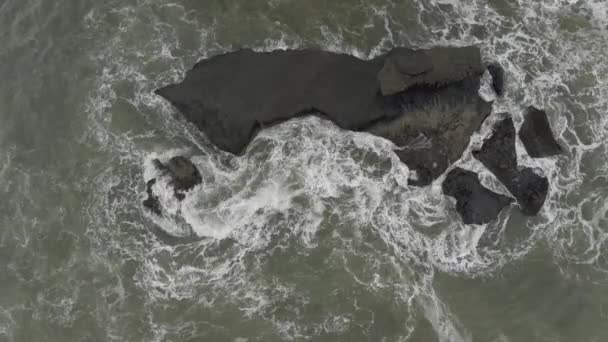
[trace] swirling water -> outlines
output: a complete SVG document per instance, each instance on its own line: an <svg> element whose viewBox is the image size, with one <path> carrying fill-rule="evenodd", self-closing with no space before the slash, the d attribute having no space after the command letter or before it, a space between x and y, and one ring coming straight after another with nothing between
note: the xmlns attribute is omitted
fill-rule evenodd
<svg viewBox="0 0 608 342"><path fill-rule="evenodd" d="M54 0L2 0L0 10L0 341L608 341L608 79L608 3L602 0L358 0L216 0ZM508 83L506 97L495 99L493 114L457 165L480 172L484 183L499 192L506 191L470 156L501 112L509 112L520 126L522 109L531 104L545 109L566 153L555 158L531 159L518 144L519 161L550 177L551 192L539 217L526 218L515 207L502 214L498 222L485 226L462 226L450 200L441 194L439 181L426 188L407 187L408 169L394 156L390 142L367 134L347 132L315 117L293 120L261 132L241 158L220 152L151 90L179 79L197 59L241 47L268 50L279 48L318 47L369 58L397 45L420 47L479 44L487 61L497 60L507 69ZM169 214L159 220L142 210L146 179L154 176L151 160L182 154L190 155L204 177L182 204L163 196Z"/></svg>

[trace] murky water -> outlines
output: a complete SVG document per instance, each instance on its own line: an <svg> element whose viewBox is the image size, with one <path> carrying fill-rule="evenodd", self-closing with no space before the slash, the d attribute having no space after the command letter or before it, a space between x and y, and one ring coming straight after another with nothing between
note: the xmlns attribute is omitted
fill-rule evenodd
<svg viewBox="0 0 608 342"><path fill-rule="evenodd" d="M608 150L608 3L602 0L432 0L306 1L284 0L105 0L2 0L0 8L0 341L608 341ZM495 100L494 113L511 112L518 127L523 109L529 105L545 108L567 154L547 159L530 159L518 145L519 162L549 176L551 192L540 216L528 219L512 208L489 226L462 226L451 201L441 194L440 182L425 188L407 187L408 170L391 151L391 143L378 137L345 131L317 118L296 119L262 132L242 157L229 156L215 148L151 90L179 79L200 58L242 47L258 49L317 47L369 58L397 45L417 47L479 44L486 60L497 60L508 70L507 96ZM140 205L145 195L145 180L153 176L152 158L167 159L178 154L191 155L204 177L182 204L166 199L170 214L161 220L148 215ZM491 128L492 116L457 165L481 172L484 184L500 192L506 192L469 154Z"/></svg>

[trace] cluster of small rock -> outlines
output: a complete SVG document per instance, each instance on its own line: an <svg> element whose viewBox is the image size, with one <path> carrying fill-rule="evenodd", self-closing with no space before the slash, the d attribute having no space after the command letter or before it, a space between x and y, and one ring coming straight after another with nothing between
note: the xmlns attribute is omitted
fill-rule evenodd
<svg viewBox="0 0 608 342"><path fill-rule="evenodd" d="M505 117L496 124L490 137L485 140L480 150L473 151L473 156L483 164L509 191L513 198L495 193L480 184L478 177L475 173L459 168L455 168L448 173L442 185L444 193L456 199L456 208L465 224L480 224L487 223L495 219L501 210L515 201L525 215L536 215L544 203L548 190L549 184L547 178L538 175L530 168L518 166L515 144L517 137L511 116L504 114ZM534 107L528 107L524 117L524 122L519 131L519 136L529 156L536 158L550 157L561 153L562 149L553 136L546 113Z"/></svg>

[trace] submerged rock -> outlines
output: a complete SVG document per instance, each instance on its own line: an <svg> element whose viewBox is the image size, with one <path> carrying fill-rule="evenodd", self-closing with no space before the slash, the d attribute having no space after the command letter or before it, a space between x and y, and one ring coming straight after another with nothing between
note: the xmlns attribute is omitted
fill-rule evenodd
<svg viewBox="0 0 608 342"><path fill-rule="evenodd" d="M358 131L366 131L389 139L397 145L397 155L419 176L411 183L425 186L441 175L451 163L460 158L473 132L477 130L491 110L491 104L480 99L478 92L483 68L478 47L443 47L427 50L416 50L397 48L372 60L362 60L353 56L314 50L284 50L269 52L255 52L251 50L240 50L199 61L181 83L166 86L155 91L171 103L191 122L204 132L211 141L221 149L236 154L241 154L258 130L301 115L314 114L328 118L341 128Z"/></svg>
<svg viewBox="0 0 608 342"><path fill-rule="evenodd" d="M529 106L525 114L524 121L519 132L519 136L529 155L534 158L542 158L557 155L562 153L562 148L555 139L550 126L546 112L531 106Z"/></svg>
<svg viewBox="0 0 608 342"><path fill-rule="evenodd" d="M492 78L492 85L495 92L497 96L501 96L504 94L505 80L504 69L500 64L496 63L492 63L487 66L487 68Z"/></svg>
<svg viewBox="0 0 608 342"><path fill-rule="evenodd" d="M488 223L496 219L499 213L507 206L513 202L512 198L496 193L482 186L476 173L459 168L455 168L448 173L442 185L443 193L456 199L456 209L465 224L483 224Z"/></svg>
<svg viewBox="0 0 608 342"><path fill-rule="evenodd" d="M515 145L516 134L512 119L507 117L496 124L492 135L484 141L481 150L473 151L473 156L477 159L504 184L509 191L516 199L523 213L527 215L536 215L541 208L545 200L548 190L548 182L547 178L539 176L531 168L524 168L520 170L518 166Z"/></svg>
<svg viewBox="0 0 608 342"><path fill-rule="evenodd" d="M169 177L169 185L173 187L174 195L181 202L185 197L184 193L202 182L202 178L197 168L188 158L181 156L172 157L165 165L157 159L153 159L153 164L160 173L160 177ZM157 215L161 215L161 207L159 197L153 193L153 187L156 183L158 179L154 178L147 182L147 192L148 198L144 200L143 205Z"/></svg>

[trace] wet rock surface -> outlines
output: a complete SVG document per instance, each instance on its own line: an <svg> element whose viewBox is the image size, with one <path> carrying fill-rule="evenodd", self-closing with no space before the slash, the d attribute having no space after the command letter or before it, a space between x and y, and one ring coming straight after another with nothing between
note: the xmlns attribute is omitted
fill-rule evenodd
<svg viewBox="0 0 608 342"><path fill-rule="evenodd" d="M524 121L519 131L519 136L528 154L529 155L534 158L542 158L557 155L562 153L562 149L554 137L546 112L531 106L526 111L524 117Z"/></svg>
<svg viewBox="0 0 608 342"><path fill-rule="evenodd" d="M456 198L456 209L465 224L484 224L495 220L501 211L513 202L512 198L494 192L484 187L480 182L477 174L471 171L465 170L461 168L455 168L448 173L442 185L443 194Z"/></svg>
<svg viewBox="0 0 608 342"><path fill-rule="evenodd" d="M521 168L518 166L515 146L516 132L511 117L506 117L496 124L490 137L485 140L480 151L473 151L473 156L477 159L504 184L509 191L516 199L523 213L527 215L536 215L541 208L545 200L548 190L548 181L546 177L539 176L531 168Z"/></svg>
<svg viewBox="0 0 608 342"><path fill-rule="evenodd" d="M236 154L241 154L258 130L298 116L312 114L327 118L343 129L368 132L388 138L398 146L397 154L418 176L411 184L427 185L443 173L450 164L461 156L472 134L491 111L491 104L483 101L478 94L481 76L484 70L478 47L443 47L426 50L398 48L371 60L364 60L348 55L315 50L281 50L270 52L255 52L251 50L240 50L202 60L189 72L181 83L166 86L155 91L176 107L186 119L205 132L209 139L221 149Z"/></svg>

